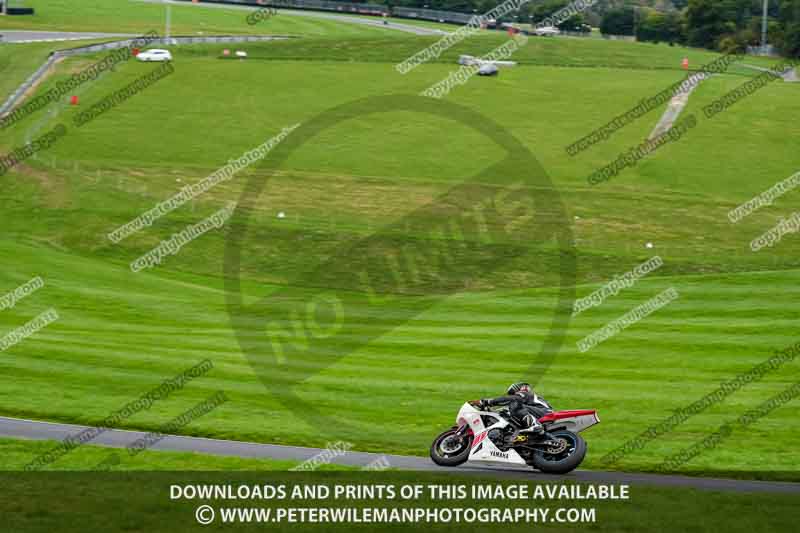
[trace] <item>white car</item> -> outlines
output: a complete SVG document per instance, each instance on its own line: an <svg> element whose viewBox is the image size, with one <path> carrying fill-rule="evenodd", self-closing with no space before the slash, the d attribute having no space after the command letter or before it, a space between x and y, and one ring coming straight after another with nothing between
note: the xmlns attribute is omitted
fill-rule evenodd
<svg viewBox="0 0 800 533"><path fill-rule="evenodd" d="M485 65L492 65L497 68L504 67L513 67L517 65L517 62L511 61L506 61L486 60L468 55L460 55L458 62L460 65L481 67Z"/></svg>
<svg viewBox="0 0 800 533"><path fill-rule="evenodd" d="M549 27L542 27L533 29L533 34L537 36L554 36L560 34L560 30L557 28L551 26Z"/></svg>
<svg viewBox="0 0 800 533"><path fill-rule="evenodd" d="M494 63L490 62L486 62L481 64L478 71L478 75L483 76L493 76L498 74L498 67Z"/></svg>
<svg viewBox="0 0 800 533"><path fill-rule="evenodd" d="M145 62L150 62L154 61L157 62L172 61L172 57L171 53L167 50L159 49L152 49L141 52L136 56L137 60Z"/></svg>

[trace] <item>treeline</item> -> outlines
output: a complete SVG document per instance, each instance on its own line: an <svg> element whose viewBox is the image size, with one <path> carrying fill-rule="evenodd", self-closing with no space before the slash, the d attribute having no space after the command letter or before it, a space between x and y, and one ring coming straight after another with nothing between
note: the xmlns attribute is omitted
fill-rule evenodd
<svg viewBox="0 0 800 533"><path fill-rule="evenodd" d="M745 50L747 46L760 45L763 7L763 0L689 0L684 8L665 11L660 11L650 8L631 5L612 8L604 13L600 27L602 32L607 34L634 35L641 41L676 43L717 50L728 53ZM785 56L800 57L800 0L771 0L768 9L768 43L773 45Z"/></svg>
<svg viewBox="0 0 800 533"><path fill-rule="evenodd" d="M378 0L377 3L383 3L390 6L404 7L425 8L437 10L481 14L486 13L503 3L504 0ZM505 22L525 24L534 24L545 19L554 13L570 4L572 0L531 0L516 11L501 18L498 22ZM576 15L560 24L559 28L565 31L589 31L592 24L596 26L600 21L600 15L590 13ZM609 0L599 0L598 5L602 2L606 2Z"/></svg>
<svg viewBox="0 0 800 533"><path fill-rule="evenodd" d="M559 29L567 31L588 31L589 26L598 27L605 34L636 36L641 41L662 42L700 47L726 52L744 51L747 46L760 45L763 0L600 0L592 8L560 24ZM797 57L800 53L800 0L769 0L768 41L786 56ZM370 0L392 6L425 8L466 13L485 13L497 6L503 0ZM569 4L571 0L531 0L514 13L506 16L499 22L536 23Z"/></svg>

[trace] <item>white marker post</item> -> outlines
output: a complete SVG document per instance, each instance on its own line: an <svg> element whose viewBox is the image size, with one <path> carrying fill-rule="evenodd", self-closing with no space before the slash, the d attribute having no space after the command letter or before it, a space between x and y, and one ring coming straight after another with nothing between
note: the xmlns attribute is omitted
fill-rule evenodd
<svg viewBox="0 0 800 533"><path fill-rule="evenodd" d="M171 5L168 0L163 0L166 7L166 11L165 34L165 44L169 44L171 35Z"/></svg>

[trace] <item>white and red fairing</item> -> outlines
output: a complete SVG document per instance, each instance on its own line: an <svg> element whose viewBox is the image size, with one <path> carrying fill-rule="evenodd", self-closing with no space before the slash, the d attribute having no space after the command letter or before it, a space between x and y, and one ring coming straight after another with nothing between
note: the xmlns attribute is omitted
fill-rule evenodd
<svg viewBox="0 0 800 533"><path fill-rule="evenodd" d="M599 418L595 410L567 410L549 413L538 420L544 426L546 430L565 429L574 433L580 432L594 425L599 423Z"/></svg>
<svg viewBox="0 0 800 533"><path fill-rule="evenodd" d="M466 402L457 415L456 424L460 427L468 425L467 433L472 433L474 437L468 461L491 462L497 463L527 465L526 461L513 449L502 451L487 437L490 430L504 428L511 424L494 412L488 411L480 411ZM564 429L578 433L600 422L595 410L569 410L550 413L538 419L547 430ZM492 423L488 425L484 423L484 419Z"/></svg>

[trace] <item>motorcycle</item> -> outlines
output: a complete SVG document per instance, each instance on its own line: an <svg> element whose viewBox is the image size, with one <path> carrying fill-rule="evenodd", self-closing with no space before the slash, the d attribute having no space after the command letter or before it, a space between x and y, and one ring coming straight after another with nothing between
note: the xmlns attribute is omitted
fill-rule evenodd
<svg viewBox="0 0 800 533"><path fill-rule="evenodd" d="M434 441L430 450L431 459L438 465L452 467L468 462L483 463L495 463L530 466L544 473L564 474L578 468L587 453L587 443L578 433L600 422L595 410L574 410L551 412L539 418L544 430L542 434L522 432L512 423L507 409L481 411L479 402L467 402L461 408L456 419L457 425L439 435Z"/></svg>

